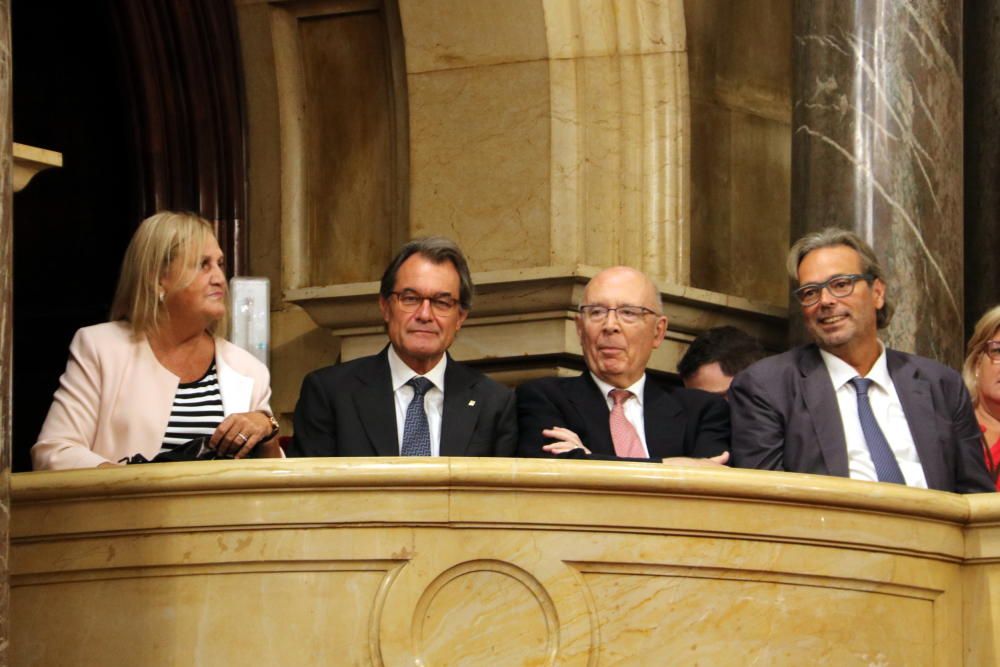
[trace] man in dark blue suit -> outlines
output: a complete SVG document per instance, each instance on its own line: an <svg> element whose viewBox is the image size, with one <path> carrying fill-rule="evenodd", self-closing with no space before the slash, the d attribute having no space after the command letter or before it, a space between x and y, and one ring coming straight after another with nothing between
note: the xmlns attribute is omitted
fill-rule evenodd
<svg viewBox="0 0 1000 667"><path fill-rule="evenodd" d="M980 432L963 379L957 372L932 360L886 348L878 339L877 329L887 326L893 313L881 267L872 249L853 232L830 228L799 239L788 255L788 273L800 285L794 293L801 306L805 325L815 342L763 360L736 376L730 390L733 419L733 465L740 467L823 474L964 493L995 490L985 466Z"/></svg>
<svg viewBox="0 0 1000 667"><path fill-rule="evenodd" d="M459 248L448 239L433 237L407 243L386 270L381 280L379 302L390 343L378 354L312 372L304 379L294 418L295 433L289 456L513 456L516 444L516 415L513 391L454 360L446 353L470 311L473 287L467 263Z"/></svg>
<svg viewBox="0 0 1000 667"><path fill-rule="evenodd" d="M689 463L717 464L726 462L730 433L728 405L723 398L705 392L669 386L647 375L645 369L653 350L662 343L667 326L658 289L645 274L627 267L615 267L600 272L587 285L575 324L588 370L578 377L541 379L524 383L518 389L519 455Z"/></svg>

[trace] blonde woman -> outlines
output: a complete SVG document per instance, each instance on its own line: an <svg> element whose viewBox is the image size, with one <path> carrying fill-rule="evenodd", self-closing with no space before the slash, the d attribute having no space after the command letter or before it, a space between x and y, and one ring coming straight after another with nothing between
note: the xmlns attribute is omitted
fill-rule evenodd
<svg viewBox="0 0 1000 667"><path fill-rule="evenodd" d="M983 315L977 323L967 347L967 355L963 367L963 377L971 396L977 419L984 434L987 464L995 480L997 476L997 465L1000 461L1000 306L995 306Z"/></svg>
<svg viewBox="0 0 1000 667"><path fill-rule="evenodd" d="M227 322L227 291L223 256L210 223L190 213L159 212L143 221L126 250L109 322L80 329L71 343L68 363L37 441L31 450L34 470L114 466L138 453L149 459L198 436L210 436L210 445L223 455L246 456L257 446L262 456L282 456L274 438L278 430L269 407L270 390L268 369L250 354L217 336Z"/></svg>

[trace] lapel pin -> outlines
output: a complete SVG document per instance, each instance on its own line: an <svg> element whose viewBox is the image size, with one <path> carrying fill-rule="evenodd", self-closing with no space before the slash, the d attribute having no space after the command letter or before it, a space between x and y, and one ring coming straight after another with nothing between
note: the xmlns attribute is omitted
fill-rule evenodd
<svg viewBox="0 0 1000 667"><path fill-rule="evenodd" d="M468 406L471 407L472 407L476 405L476 401L475 400L471 400L468 402Z"/></svg>

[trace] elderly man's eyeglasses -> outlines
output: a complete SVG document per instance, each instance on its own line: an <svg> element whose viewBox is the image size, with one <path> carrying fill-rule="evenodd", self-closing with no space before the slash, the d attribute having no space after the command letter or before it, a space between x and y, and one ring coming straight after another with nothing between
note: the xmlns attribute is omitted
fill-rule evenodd
<svg viewBox="0 0 1000 667"><path fill-rule="evenodd" d="M833 297L840 298L850 296L853 292L857 281L863 280L871 284L875 277L869 273L862 274L848 274L836 275L822 283L809 283L802 286L792 292L802 306L811 306L820 301L822 291L825 287Z"/></svg>
<svg viewBox="0 0 1000 667"><path fill-rule="evenodd" d="M430 302L433 312L442 315L450 314L458 304L457 300L451 297L445 296L423 296L415 292L407 291L390 293L395 296L400 308L405 312L413 312L419 309L425 300Z"/></svg>
<svg viewBox="0 0 1000 667"><path fill-rule="evenodd" d="M630 324L636 323L643 318L646 314L658 315L655 311L641 306L631 306L609 307L598 305L580 305L579 310L582 317L589 322L597 323L601 323L608 319L610 312L614 311L618 320L623 323Z"/></svg>
<svg viewBox="0 0 1000 667"><path fill-rule="evenodd" d="M983 351L992 363L996 364L1000 364L1000 340L991 340L986 342Z"/></svg>

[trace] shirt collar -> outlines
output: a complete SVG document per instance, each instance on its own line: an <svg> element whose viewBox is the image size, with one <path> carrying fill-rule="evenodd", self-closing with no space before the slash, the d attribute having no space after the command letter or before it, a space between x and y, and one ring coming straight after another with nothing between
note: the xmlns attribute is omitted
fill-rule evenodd
<svg viewBox="0 0 1000 667"><path fill-rule="evenodd" d="M856 369L849 364L830 352L820 349L821 356L831 378L836 392L851 380L859 375ZM879 340L880 353L872 367L865 377L884 390L888 391L890 377L888 372L884 345Z"/></svg>
<svg viewBox="0 0 1000 667"><path fill-rule="evenodd" d="M388 361L390 369L393 393L397 391L414 377L420 375L408 366L398 355L391 344L388 350ZM444 381L448 355L444 354L439 362L429 371L421 376L426 378L432 382L435 388L444 391Z"/></svg>
<svg viewBox="0 0 1000 667"><path fill-rule="evenodd" d="M625 389L633 394L641 407L643 403L644 389L646 378L645 373L633 384ZM592 372L590 372L591 377L601 392L605 399L609 399L609 394L615 387L605 382L599 378Z"/></svg>

